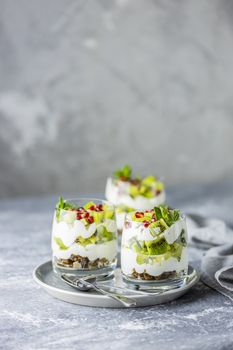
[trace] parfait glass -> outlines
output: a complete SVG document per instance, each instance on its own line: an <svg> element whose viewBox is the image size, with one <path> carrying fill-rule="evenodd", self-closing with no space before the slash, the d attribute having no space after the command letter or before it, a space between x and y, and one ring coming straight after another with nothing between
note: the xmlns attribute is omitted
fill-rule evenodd
<svg viewBox="0 0 233 350"><path fill-rule="evenodd" d="M56 273L67 273L80 276L92 274L98 275L101 274L110 274L116 268L117 260L117 231L114 207L106 201L100 199L86 198L69 199L64 200L60 197L55 210L52 229L52 246L53 268Z"/></svg>
<svg viewBox="0 0 233 350"><path fill-rule="evenodd" d="M162 286L173 288L182 285L187 275L188 269L187 238L187 229L184 215L180 215L179 219L170 226L163 229L150 223L147 219L150 212L154 215L153 210L147 211L141 212L136 212L127 214L125 220L122 234L121 257L121 269L124 282L130 285L157 287ZM142 216L141 221L134 221L135 215L139 217ZM152 222L156 222L156 219L152 219ZM143 216L145 214L145 220Z"/></svg>

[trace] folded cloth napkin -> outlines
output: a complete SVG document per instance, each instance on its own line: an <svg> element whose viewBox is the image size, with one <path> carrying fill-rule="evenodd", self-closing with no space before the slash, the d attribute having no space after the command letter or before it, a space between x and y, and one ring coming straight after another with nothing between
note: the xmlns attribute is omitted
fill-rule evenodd
<svg viewBox="0 0 233 350"><path fill-rule="evenodd" d="M204 257L203 256L201 267L201 277L202 281L210 287L216 290L222 294L233 300L233 243L209 249Z"/></svg>
<svg viewBox="0 0 233 350"><path fill-rule="evenodd" d="M196 247L203 249L208 249L212 247L217 246L223 245L229 243L233 243L233 231L229 228L226 225L223 221L218 219L204 218L198 215L189 215L186 221L187 221L189 241L190 245L194 245Z"/></svg>
<svg viewBox="0 0 233 350"><path fill-rule="evenodd" d="M233 300L233 232L223 221L216 219L207 219L197 215L190 215L187 219L188 232L190 245L202 249L209 249L203 257L201 265L201 280L210 287L216 290L222 294Z"/></svg>

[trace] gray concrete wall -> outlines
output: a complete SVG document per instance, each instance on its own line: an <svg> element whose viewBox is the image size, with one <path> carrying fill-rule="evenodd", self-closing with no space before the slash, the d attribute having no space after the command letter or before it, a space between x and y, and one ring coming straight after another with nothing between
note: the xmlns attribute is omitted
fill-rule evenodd
<svg viewBox="0 0 233 350"><path fill-rule="evenodd" d="M220 181L231 177L233 172L233 74L232 70L233 56L233 0L162 1L142 0L49 0L0 0L0 196L61 192L81 193L102 191L106 176L124 163L131 163L138 173L154 173L163 175L168 184L183 183L197 183Z"/></svg>

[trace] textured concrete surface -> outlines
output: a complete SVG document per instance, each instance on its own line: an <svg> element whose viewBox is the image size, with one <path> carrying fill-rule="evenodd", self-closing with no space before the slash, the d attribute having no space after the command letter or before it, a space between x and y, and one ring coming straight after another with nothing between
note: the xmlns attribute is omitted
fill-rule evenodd
<svg viewBox="0 0 233 350"><path fill-rule="evenodd" d="M93 350L157 349L162 350L191 349L215 350L233 349L233 304L228 299L207 287L200 282L188 293L180 299L168 304L140 309L98 309L69 304L52 298L32 280L32 271L35 266L50 259L50 232L53 210L56 198L52 197L37 197L29 199L0 200L0 234L2 243L0 249L0 349L9 350L15 349L30 350L72 349ZM229 223L233 224L232 212L233 200L233 186L229 184L215 191L210 186L202 187L202 196L199 187L186 188L181 194L179 188L171 188L169 192L170 201L180 207L187 208L192 211L211 216L215 215L220 218L228 218ZM193 248L190 252L191 260L198 266L203 252ZM216 209L216 202L219 202L218 213Z"/></svg>
<svg viewBox="0 0 233 350"><path fill-rule="evenodd" d="M105 183L105 178L117 167L127 162L131 163L138 173L155 173L163 176L168 184L212 182L229 178L233 170L233 159L231 155L233 148L233 74L232 70L233 52L233 2L228 0L165 1L155 0L89 0L48 0L0 0L0 192L0 196L44 193L102 191Z"/></svg>

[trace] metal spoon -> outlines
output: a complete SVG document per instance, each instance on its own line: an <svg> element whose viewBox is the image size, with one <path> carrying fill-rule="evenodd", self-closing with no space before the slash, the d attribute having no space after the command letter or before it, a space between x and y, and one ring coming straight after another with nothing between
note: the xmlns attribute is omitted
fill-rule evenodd
<svg viewBox="0 0 233 350"><path fill-rule="evenodd" d="M111 292L104 289L97 285L96 281L96 277L90 276L82 278L76 278L75 283L70 281L69 278L67 278L66 274L62 274L61 277L64 281L73 287L78 289L82 291L89 291L87 290L93 289L99 292L104 295L106 295L113 299L118 301L124 305L126 307L136 306L136 300L135 300L124 295L123 294Z"/></svg>
<svg viewBox="0 0 233 350"><path fill-rule="evenodd" d="M112 290L116 291L117 295L118 290L121 294L125 293L130 294L128 293L139 295L150 296L154 294L160 294L167 290L161 289L146 289L142 290L136 287L122 287L115 285L103 284L102 281L106 281L106 279L100 278L93 275L94 276L85 276L83 279L88 282L95 283L101 282L101 286L98 284L97 286L103 289ZM62 280L71 286L78 289L82 291L87 291L91 289L93 288L91 286L87 286L87 283L83 284L80 280L81 279L74 276L70 276L66 274L62 274L61 277Z"/></svg>

